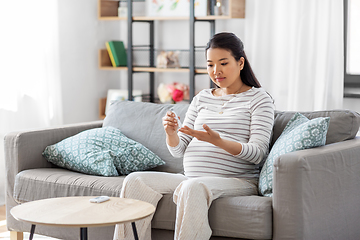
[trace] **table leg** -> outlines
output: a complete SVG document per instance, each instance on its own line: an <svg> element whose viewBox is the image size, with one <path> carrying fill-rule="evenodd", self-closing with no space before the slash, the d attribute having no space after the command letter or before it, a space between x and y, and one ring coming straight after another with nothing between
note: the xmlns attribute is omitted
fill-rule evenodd
<svg viewBox="0 0 360 240"><path fill-rule="evenodd" d="M132 227L135 240L139 240L136 227L135 222L130 223L132 224Z"/></svg>
<svg viewBox="0 0 360 240"><path fill-rule="evenodd" d="M80 239L83 240L87 240L88 238L87 233L87 229L85 226L84 228L80 228Z"/></svg>
<svg viewBox="0 0 360 240"><path fill-rule="evenodd" d="M31 226L30 237L29 235L29 240L32 240L34 235L36 225L32 224Z"/></svg>

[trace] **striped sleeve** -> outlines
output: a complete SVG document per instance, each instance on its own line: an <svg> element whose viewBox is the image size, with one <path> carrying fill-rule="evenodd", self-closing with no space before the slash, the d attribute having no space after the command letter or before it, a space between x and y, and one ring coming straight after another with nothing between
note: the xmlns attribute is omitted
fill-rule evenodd
<svg viewBox="0 0 360 240"><path fill-rule="evenodd" d="M250 128L250 137L248 143L242 143L242 150L236 157L240 158L243 160L248 161L255 164L259 164L262 160L268 153L268 149L273 126L274 120L274 106L273 101L269 95L264 91L258 91L252 100L250 108L251 113Z"/></svg>

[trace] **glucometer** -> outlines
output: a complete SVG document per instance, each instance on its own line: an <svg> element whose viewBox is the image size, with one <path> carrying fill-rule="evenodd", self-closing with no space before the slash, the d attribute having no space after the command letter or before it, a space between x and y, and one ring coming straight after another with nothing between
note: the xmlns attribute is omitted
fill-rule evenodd
<svg viewBox="0 0 360 240"><path fill-rule="evenodd" d="M182 127L182 124L177 114L173 109L172 107L170 110L170 111L175 114L175 117L177 121L179 129L180 128Z"/></svg>
<svg viewBox="0 0 360 240"><path fill-rule="evenodd" d="M101 203L109 200L111 199L107 196L101 196L94 198L90 199L90 202L93 203Z"/></svg>

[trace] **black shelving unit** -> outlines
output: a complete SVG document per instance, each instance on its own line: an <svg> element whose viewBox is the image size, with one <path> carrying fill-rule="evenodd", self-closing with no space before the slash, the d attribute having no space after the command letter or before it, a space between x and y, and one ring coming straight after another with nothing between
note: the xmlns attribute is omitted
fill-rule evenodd
<svg viewBox="0 0 360 240"><path fill-rule="evenodd" d="M207 20L198 20L195 18L195 14L194 1L196 0L190 0L190 17L189 21L190 25L190 55L189 67L190 71L189 87L190 91L189 93L190 97L190 102L195 95L195 74L196 76L195 67L195 50L198 46L195 46L195 24L196 22L205 21L209 23L210 25L210 36L208 37L212 37L215 33L215 20L211 19ZM210 87L214 86L212 81L210 79ZM213 2L212 0L211 3Z"/></svg>
<svg viewBox="0 0 360 240"><path fill-rule="evenodd" d="M145 0L98 0L98 19L108 21L127 21L128 34L127 63L126 67L121 66L113 67L107 49L99 49L99 68L102 70L114 70L127 71L128 95L128 99L133 99L133 74L140 73L149 73L149 94L143 94L143 99L152 102L156 102L155 95L155 72L175 72L189 73L190 101L195 95L195 77L199 74L207 74L206 68L196 68L196 57L199 49L204 49L204 46L195 46L195 28L196 22L208 22L210 27L210 36L215 35L215 21L220 20L245 18L245 0L228 0L228 12L226 15L218 16L211 15L209 16L195 17L194 0L190 0L189 18L185 17L168 17L170 18L140 16L135 18L133 15L133 2ZM178 69L167 69L167 70L156 68L155 61L157 51L154 47L155 37L154 25L155 21L166 21L167 19L172 20L176 19L189 21L189 28L190 33L189 46L188 50L180 50L190 54L185 62L189 62L189 66L184 66ZM146 22L149 26L149 44L134 46L132 37L134 26L138 22ZM134 52L138 53L139 49L144 50L149 54L149 61L143 66L134 65ZM118 7L120 1L127 2L128 8L128 17L118 17ZM217 0L209 0L213 7ZM210 87L215 87L210 79ZM100 118L104 117L104 113L100 113ZM99 101L103 104L103 98Z"/></svg>
<svg viewBox="0 0 360 240"><path fill-rule="evenodd" d="M128 88L128 99L133 99L132 90L133 92L133 75L140 72L149 74L149 94L144 94L144 97L151 102L155 102L155 72L169 72L156 68L155 61L157 51L154 47L155 37L155 21L163 21L167 18L149 17L144 16L138 17L133 17L133 2L144 0L98 0L98 16L100 20L115 20L113 21L123 20L127 21L128 34L127 38L128 42L127 51L127 67L113 67L106 49L99 49L99 68L105 70L126 70L128 74L127 78ZM196 68L196 57L199 49L204 49L204 46L195 46L195 28L196 22L208 22L210 27L210 37L215 34L215 21L221 19L245 18L245 0L228 0L228 15L222 16L209 16L195 17L195 9L194 4L195 0L190 0L189 17L179 18L174 18L170 17L167 19L180 19L185 21L189 21L189 31L190 33L189 46L188 50L182 50L189 53L188 59L189 63L189 66L174 70L174 72L189 72L190 101L195 95L195 77L199 74L207 74L206 70ZM146 23L149 25L149 44L138 46L133 46L133 35L134 25L139 22ZM134 66L134 52L138 51L139 47L145 49L149 54L149 62L144 66ZM118 11L119 1L127 2L128 12L128 17L118 17ZM212 6L215 4L216 0L210 0ZM214 86L209 79L210 87Z"/></svg>
<svg viewBox="0 0 360 240"><path fill-rule="evenodd" d="M149 45L146 47L149 47L150 57L149 62L151 67L155 67L154 58L155 51L154 48L154 20L138 20L134 21L132 17L133 7L132 0L127 0L128 10L127 26L128 30L128 40L127 56L128 78L128 99L134 99L132 94L133 90L133 73L134 75L133 66L133 47L134 49L132 37L133 33L133 23L138 22L145 22L149 24L150 32L149 41ZM155 102L155 72L149 72L150 78L149 84L150 94L149 98L150 102Z"/></svg>
<svg viewBox="0 0 360 240"><path fill-rule="evenodd" d="M128 30L128 43L127 52L128 82L128 99L133 99L132 90L133 92L133 74L138 72L133 72L133 53L134 47L139 47L133 45L133 41L132 37L133 33L133 24L137 22L145 22L149 24L149 30L150 34L149 39L149 45L145 46L149 48L150 56L149 63L150 61L150 67L156 67L154 61L155 57L154 40L155 42L154 29L154 20L133 20L132 14L133 10L132 0L127 0L128 10L127 26ZM194 0L190 0L190 14L189 21L190 27L189 56L189 96L191 101L195 94L195 77L196 73L195 68L195 49L197 48L195 45L195 23L198 21L204 21L209 22L210 26L210 37L215 34L215 20L211 19L207 20L196 20L195 15ZM148 72L150 75L149 87L150 91L149 98L150 102L155 102L155 72ZM211 80L210 82L210 86L213 86Z"/></svg>

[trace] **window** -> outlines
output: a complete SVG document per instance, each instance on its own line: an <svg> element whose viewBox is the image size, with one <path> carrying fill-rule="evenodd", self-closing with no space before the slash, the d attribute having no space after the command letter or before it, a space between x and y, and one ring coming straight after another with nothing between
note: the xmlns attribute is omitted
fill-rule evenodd
<svg viewBox="0 0 360 240"><path fill-rule="evenodd" d="M344 0L344 31L345 69L344 83L346 88L360 88L360 26L359 28L360 20L360 0Z"/></svg>

